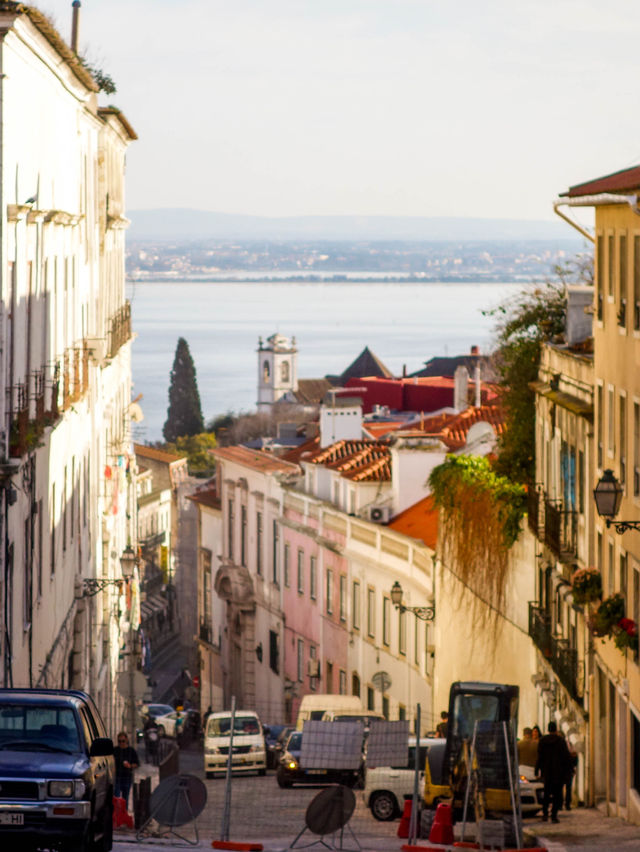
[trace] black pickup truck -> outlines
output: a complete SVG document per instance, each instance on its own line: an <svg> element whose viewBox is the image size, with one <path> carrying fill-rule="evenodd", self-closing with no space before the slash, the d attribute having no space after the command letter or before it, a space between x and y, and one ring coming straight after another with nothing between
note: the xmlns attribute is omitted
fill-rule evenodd
<svg viewBox="0 0 640 852"><path fill-rule="evenodd" d="M26 852L40 848L57 849L66 852L107 852L112 849L112 803L114 776L113 741L107 737L103 722L93 701L85 692L73 690L29 689L0 689L0 848Z"/></svg>

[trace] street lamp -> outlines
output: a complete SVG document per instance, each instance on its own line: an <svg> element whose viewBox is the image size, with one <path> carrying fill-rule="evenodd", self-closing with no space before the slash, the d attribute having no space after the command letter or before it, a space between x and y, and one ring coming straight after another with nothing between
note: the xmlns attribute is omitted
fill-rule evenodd
<svg viewBox="0 0 640 852"><path fill-rule="evenodd" d="M91 597L111 586L121 586L123 581L122 579L96 578L83 578L83 592L82 597ZM125 549L120 559L121 570L123 578L127 582L133 578L135 565L137 564L137 558L133 547L129 544Z"/></svg>
<svg viewBox="0 0 640 852"><path fill-rule="evenodd" d="M607 527L613 526L617 533L621 534L630 529L640 530L640 521L618 521L614 520L619 510L623 494L623 488L616 478L611 469L605 469L593 492L598 514L605 519Z"/></svg>
<svg viewBox="0 0 640 852"><path fill-rule="evenodd" d="M400 613L409 612L413 613L417 618L426 621L433 621L435 618L435 606L429 607L410 607L406 606L402 603L403 597L403 591L401 586L398 581L395 581L390 591L391 600L394 606Z"/></svg>

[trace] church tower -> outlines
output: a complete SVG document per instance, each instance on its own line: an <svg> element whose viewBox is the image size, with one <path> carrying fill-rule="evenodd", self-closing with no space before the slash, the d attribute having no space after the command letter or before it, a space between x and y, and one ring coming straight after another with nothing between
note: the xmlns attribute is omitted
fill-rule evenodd
<svg viewBox="0 0 640 852"><path fill-rule="evenodd" d="M277 333L268 338L264 344L261 336L258 341L258 395L257 406L259 411L268 411L270 406L289 393L295 393L298 389L297 352L295 337L289 338Z"/></svg>

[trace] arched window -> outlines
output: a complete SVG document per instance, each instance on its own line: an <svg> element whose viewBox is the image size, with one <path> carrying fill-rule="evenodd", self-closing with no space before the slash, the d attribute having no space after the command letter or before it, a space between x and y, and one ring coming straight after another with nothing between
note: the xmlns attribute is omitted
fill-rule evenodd
<svg viewBox="0 0 640 852"><path fill-rule="evenodd" d="M263 364L263 380L265 384L270 382L270 367L269 362L265 360Z"/></svg>
<svg viewBox="0 0 640 852"><path fill-rule="evenodd" d="M285 361L281 363L281 382L290 382L290 367L289 362Z"/></svg>

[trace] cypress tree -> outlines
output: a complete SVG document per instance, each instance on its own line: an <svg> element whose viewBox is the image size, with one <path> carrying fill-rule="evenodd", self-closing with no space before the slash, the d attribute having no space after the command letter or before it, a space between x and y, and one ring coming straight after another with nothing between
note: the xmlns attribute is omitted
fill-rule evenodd
<svg viewBox="0 0 640 852"><path fill-rule="evenodd" d="M163 435L166 441L175 442L179 437L195 435L204 431L204 425L194 363L186 340L182 337L178 339L172 371L170 375L169 398L169 404L166 421L163 428Z"/></svg>

